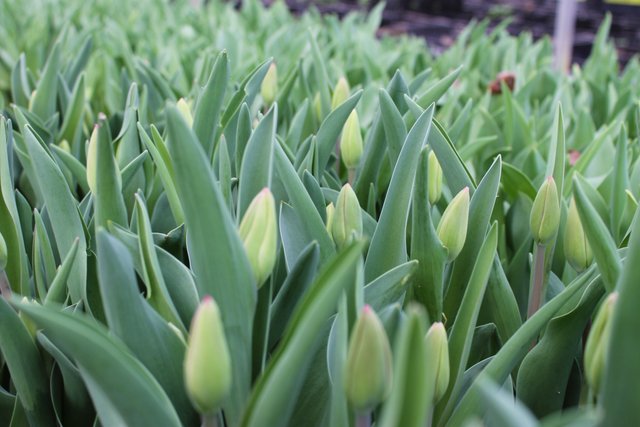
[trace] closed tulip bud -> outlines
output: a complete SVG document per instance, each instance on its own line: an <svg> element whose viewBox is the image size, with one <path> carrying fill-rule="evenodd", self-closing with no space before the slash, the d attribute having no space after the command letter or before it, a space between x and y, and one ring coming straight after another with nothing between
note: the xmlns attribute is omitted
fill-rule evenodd
<svg viewBox="0 0 640 427"><path fill-rule="evenodd" d="M347 398L356 412L365 412L380 404L389 394L392 382L392 359L390 345L384 327L373 310L367 305L363 309L354 326L348 349L344 383Z"/></svg>
<svg viewBox="0 0 640 427"><path fill-rule="evenodd" d="M555 235L558 229L560 221L560 209L556 184L554 179L550 176L545 181L540 188L534 200L530 217L530 224L531 232L536 242L543 244L548 243Z"/></svg>
<svg viewBox="0 0 640 427"><path fill-rule="evenodd" d="M468 187L467 186L454 197L445 210L441 218L437 228L437 234L443 246L447 249L449 262L453 261L460 253L464 245L466 238L468 222L470 200Z"/></svg>
<svg viewBox="0 0 640 427"><path fill-rule="evenodd" d="M354 236L358 237L362 235L363 228L361 211L358 199L350 184L345 184L339 193L335 209L332 220L331 229L331 235L338 248L345 246Z"/></svg>
<svg viewBox="0 0 640 427"><path fill-rule="evenodd" d="M271 105L275 101L277 94L278 89L277 74L277 68L275 62L272 62L262 82L261 87L261 95L266 105Z"/></svg>
<svg viewBox="0 0 640 427"><path fill-rule="evenodd" d="M334 219L335 211L335 207L333 203L330 203L330 204L326 206L326 228L329 234L330 236L332 232L333 217Z"/></svg>
<svg viewBox="0 0 640 427"><path fill-rule="evenodd" d="M443 397L449 385L450 371L447 334L443 324L440 321L431 325L426 335L425 339L430 372L434 373L434 398L433 402L436 403Z"/></svg>
<svg viewBox="0 0 640 427"><path fill-rule="evenodd" d="M442 192L442 184L443 174L442 169L440 165L434 152L430 151L428 159L428 195L430 204L434 204L440 199Z"/></svg>
<svg viewBox="0 0 640 427"><path fill-rule="evenodd" d="M87 150L86 159L86 170L87 180L90 190L95 194L96 189L97 165L98 135L99 127L97 124L94 128L90 138Z"/></svg>
<svg viewBox="0 0 640 427"><path fill-rule="evenodd" d="M5 240L1 232L0 235L0 271L4 270L7 264L8 255L8 251Z"/></svg>
<svg viewBox="0 0 640 427"><path fill-rule="evenodd" d="M193 126L193 118L192 116L190 107L184 98L180 98L177 103L176 106L178 110L181 114L188 126L191 127Z"/></svg>
<svg viewBox="0 0 640 427"><path fill-rule="evenodd" d="M195 408L202 414L211 414L220 408L222 402L227 396L231 386L231 360L218 307L212 297L208 296L203 299L194 316L191 324L184 365L184 374L186 390Z"/></svg>
<svg viewBox="0 0 640 427"><path fill-rule="evenodd" d="M574 200L572 198L568 213L564 237L564 248L565 256L570 265L578 272L584 271L592 262L593 258L593 254L589 244L581 222L579 216Z"/></svg>
<svg viewBox="0 0 640 427"><path fill-rule="evenodd" d="M359 119L356 110L353 110L349 116L345 124L343 129L340 148L341 150L341 156L348 169L356 169L363 151L363 141L360 129Z"/></svg>
<svg viewBox="0 0 640 427"><path fill-rule="evenodd" d="M331 110L334 110L345 101L349 96L350 90L349 85L347 81L343 76L338 81L335 88L333 93L331 106Z"/></svg>
<svg viewBox="0 0 640 427"><path fill-rule="evenodd" d="M58 145L62 150L69 154L71 154L71 149L69 144L67 140L65 139L63 139Z"/></svg>
<svg viewBox="0 0 640 427"><path fill-rule="evenodd" d="M316 93L313 100L313 110L318 121L319 122L321 122L323 118L322 108L322 104L320 94L321 93L317 92Z"/></svg>
<svg viewBox="0 0 640 427"><path fill-rule="evenodd" d="M585 376L595 394L597 394L602 383L604 370L607 360L607 350L610 334L612 316L618 296L618 292L613 292L607 298L601 306L594 320L585 346L584 357Z"/></svg>
<svg viewBox="0 0 640 427"><path fill-rule="evenodd" d="M241 222L239 229L239 233L244 245L247 256L253 271L258 287L262 286L271 273L275 264L277 248L277 232L275 202L272 194L268 188L264 188L252 201L247 210Z"/></svg>

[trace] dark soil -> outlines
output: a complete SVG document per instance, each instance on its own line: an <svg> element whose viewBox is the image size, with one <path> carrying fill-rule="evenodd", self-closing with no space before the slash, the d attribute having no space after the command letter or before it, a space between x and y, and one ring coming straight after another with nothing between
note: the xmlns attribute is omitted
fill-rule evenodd
<svg viewBox="0 0 640 427"><path fill-rule="evenodd" d="M408 33L425 37L431 49L436 52L441 51L451 45L457 35L472 19L491 18L493 26L505 19L510 19L509 32L515 34L525 31L531 32L535 38L553 34L554 28L556 1L550 0L499 0L495 1L471 0L388 0L384 14L381 32L389 34ZM611 33L618 51L621 63L625 63L635 54L640 53L640 7L607 7L599 0L587 0L578 4L574 45L574 62L582 63L590 53L592 41L607 10L613 13ZM306 0L286 0L293 12L300 12L313 5L322 12L343 15L354 9L366 9L358 1L348 0L317 2Z"/></svg>

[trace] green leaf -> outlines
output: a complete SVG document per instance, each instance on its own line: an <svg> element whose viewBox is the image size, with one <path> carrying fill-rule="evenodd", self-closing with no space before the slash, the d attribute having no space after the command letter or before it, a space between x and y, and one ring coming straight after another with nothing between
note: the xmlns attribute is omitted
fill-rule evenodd
<svg viewBox="0 0 640 427"><path fill-rule="evenodd" d="M408 312L407 317L402 326L394 348L393 382L392 393L383 408L379 423L381 427L405 426L410 427L422 427L426 425L427 417L430 407L429 401L433 399L433 395L429 395L429 382L434 380L427 368L427 351L424 338L426 333L426 313L420 306L413 306Z"/></svg>
<svg viewBox="0 0 640 427"><path fill-rule="evenodd" d="M230 72L227 53L224 49L218 56L214 64L209 78L198 99L194 112L193 130L201 144L207 156L210 157L214 151L216 143L215 137L219 124L220 113L223 103Z"/></svg>
<svg viewBox="0 0 640 427"><path fill-rule="evenodd" d="M418 97L417 104L425 108L433 103L437 103L439 100L446 92L458 77L462 70L462 66L458 66L458 67L426 90L427 91Z"/></svg>
<svg viewBox="0 0 640 427"><path fill-rule="evenodd" d="M364 301L372 307L376 311L380 311L389 305L396 303L401 303L410 282L415 281L414 276L418 266L418 261L413 260L395 267L364 286Z"/></svg>
<svg viewBox="0 0 640 427"><path fill-rule="evenodd" d="M574 179L573 189L576 205L582 225L594 255L594 258L602 275L604 285L608 292L612 291L616 285L621 269L621 262L617 253L617 249L608 229L588 199L582 186L581 179L578 177Z"/></svg>
<svg viewBox="0 0 640 427"><path fill-rule="evenodd" d="M200 296L212 295L219 305L232 359L233 383L229 397L223 406L226 415L233 425L239 420L250 388L252 323L256 299L256 287L250 266L237 230L215 181L207 155L195 135L188 127L177 108L167 104L166 114L170 153L174 165L176 186L185 217L191 266L196 278L196 283Z"/></svg>
<svg viewBox="0 0 640 427"><path fill-rule="evenodd" d="M616 289L619 294L611 322L610 340L608 345L604 373L604 384L601 400L604 413L602 425L637 425L640 421L640 411L635 410L640 406L640 384L636 381L629 381L630 378L636 378L640 373L640 364L637 357L633 357L638 348L637 333L640 327L640 312L637 308L637 302L640 297L640 289L636 284L640 266L640 211L636 211L635 217L623 270L616 284Z"/></svg>
<svg viewBox="0 0 640 427"><path fill-rule="evenodd" d="M448 389L436 409L434 417L439 420L446 419L453 411L462 382L463 376L467 363L477 320L489 277L497 245L498 235L498 227L496 221L488 231L476 258L460 308L450 333L449 340L450 378Z"/></svg>
<svg viewBox="0 0 640 427"><path fill-rule="evenodd" d="M328 114L320 126L317 133L316 139L318 147L318 164L321 170L325 168L330 156L334 149L336 142L342 131L345 123L351 112L357 105L364 91L360 90L351 96L339 106Z"/></svg>
<svg viewBox="0 0 640 427"><path fill-rule="evenodd" d="M60 70L60 65L61 55L59 43L55 43L52 48L36 88L35 94L31 100L31 111L43 120L49 119L56 112L56 107L58 80L58 74Z"/></svg>
<svg viewBox="0 0 640 427"><path fill-rule="evenodd" d="M79 215L76 202L71 193L63 175L57 165L34 135L31 129L28 125L25 129L26 134L24 139L33 165L38 172L36 176L36 181L42 190L59 253L64 254L69 252L77 239L79 239L78 247L79 253L84 253L87 249L83 226ZM73 302L86 301L87 258L81 255L74 264L68 281L70 295Z"/></svg>
<svg viewBox="0 0 640 427"><path fill-rule="evenodd" d="M365 280L370 281L391 269L407 261L406 238L406 230L412 193L420 152L430 131L435 105L424 111L407 136L392 176L378 224L372 238L365 264Z"/></svg>
<svg viewBox="0 0 640 427"><path fill-rule="evenodd" d="M29 303L14 304L38 325L48 339L75 362L91 396L102 425L147 425L180 426L181 423L171 402L159 384L149 372L125 347L122 342L109 335L106 328L84 315L70 313ZM108 370L103 368L109 366Z"/></svg>
<svg viewBox="0 0 640 427"><path fill-rule="evenodd" d="M53 408L49 396L48 378L43 361L32 337L27 328L18 315L2 296L0 298L0 349L4 360L11 376L11 381L15 388L19 399L29 421L31 425L54 426Z"/></svg>
<svg viewBox="0 0 640 427"><path fill-rule="evenodd" d="M356 266L361 257L363 243L352 243L330 260L323 269L296 309L276 353L272 356L266 369L257 382L252 392L250 401L241 426L286 426L294 408L295 400L290 397L298 394L305 378L304 374L314 354L313 350L320 342L321 332L330 316L334 311L340 296L346 288L352 284L356 274ZM297 375L290 375L294 371Z"/></svg>
<svg viewBox="0 0 640 427"><path fill-rule="evenodd" d="M619 242L623 236L622 234L625 230L621 230L621 223L623 219L627 197L626 190L630 188L628 175L627 156L627 139L624 125L621 130L617 141L616 148L615 164L613 170L613 187L611 191L610 205L610 228L615 242Z"/></svg>
<svg viewBox="0 0 640 427"><path fill-rule="evenodd" d="M484 379L478 383L479 389L488 408L488 422L491 426L500 427L537 427L538 421L524 405L517 400L514 400L512 394L500 388L489 380Z"/></svg>
<svg viewBox="0 0 640 427"><path fill-rule="evenodd" d="M242 165L239 174L239 184L237 217L241 219L252 200L263 188L270 187L273 165L273 150L278 117L278 107L275 103L253 132L247 143L242 160Z"/></svg>
<svg viewBox="0 0 640 427"><path fill-rule="evenodd" d="M401 151L403 142L405 141L407 133L406 126L398 109L395 105L390 95L384 89L379 89L380 114L383 122L390 159L393 168L397 161Z"/></svg>

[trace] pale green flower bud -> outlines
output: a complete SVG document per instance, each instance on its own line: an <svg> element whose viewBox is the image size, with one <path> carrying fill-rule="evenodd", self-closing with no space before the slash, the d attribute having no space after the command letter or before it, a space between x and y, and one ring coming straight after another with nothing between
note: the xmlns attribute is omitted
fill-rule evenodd
<svg viewBox="0 0 640 427"><path fill-rule="evenodd" d="M595 394L598 393L603 380L603 375L607 360L607 349L610 336L612 315L614 311L618 296L618 292L612 292L602 304L593 322L586 344L584 354L584 361L585 375L587 380Z"/></svg>
<svg viewBox="0 0 640 427"><path fill-rule="evenodd" d="M433 402L436 403L443 397L448 387L450 378L450 371L447 335L443 323L438 322L431 325L425 337L425 341L427 350L429 369L434 375L434 398Z"/></svg>
<svg viewBox="0 0 640 427"><path fill-rule="evenodd" d="M211 414L220 408L222 402L227 396L231 387L231 377L232 369L230 356L218 307L212 297L206 296L199 306L192 320L185 358L184 369L185 387L194 407L202 414Z"/></svg>
<svg viewBox="0 0 640 427"><path fill-rule="evenodd" d="M69 154L71 154L71 149L69 144L67 140L65 139L63 139L58 145L62 150Z"/></svg>
<svg viewBox="0 0 640 427"><path fill-rule="evenodd" d="M572 199L570 203L564 235L564 250L566 259L573 268L578 272L584 271L592 262L593 258L593 254L589 244L578 214L574 199Z"/></svg>
<svg viewBox="0 0 640 427"><path fill-rule="evenodd" d="M339 193L331 226L331 234L335 243L338 248L345 246L354 236L358 237L362 235L363 229L362 217L359 202L355 193L349 184L345 184Z"/></svg>
<svg viewBox="0 0 640 427"><path fill-rule="evenodd" d="M382 402L389 394L392 382L392 357L389 342L383 326L376 314L370 307L366 304L355 324L349 344L344 380L344 385L347 398L355 411L360 412L370 410Z"/></svg>
<svg viewBox="0 0 640 427"><path fill-rule="evenodd" d="M247 210L240 224L239 233L244 245L258 287L262 286L270 275L274 267L276 261L277 243L277 221L276 216L275 201L272 194L268 188L264 188L252 201Z"/></svg>
<svg viewBox="0 0 640 427"><path fill-rule="evenodd" d="M361 133L358 115L355 109L354 109L349 116L343 128L340 147L342 160L348 169L356 169L363 152L363 141Z"/></svg>
<svg viewBox="0 0 640 427"><path fill-rule="evenodd" d="M188 126L191 127L193 126L193 119L190 107L189 105L184 98L180 98L177 103L176 106L178 110L181 114Z"/></svg>
<svg viewBox="0 0 640 427"><path fill-rule="evenodd" d="M272 62L262 82L261 87L261 95L265 104L270 106L275 101L277 94L278 89L277 74L277 68L275 62Z"/></svg>
<svg viewBox="0 0 640 427"><path fill-rule="evenodd" d="M428 195L430 204L434 204L440 199L442 192L442 184L443 174L441 166L438 161L435 153L431 151L428 157Z"/></svg>
<svg viewBox="0 0 640 427"><path fill-rule="evenodd" d="M350 92L349 84L345 78L341 77L338 81L334 90L332 98L331 108L332 112L334 110L345 101L348 99Z"/></svg>
<svg viewBox="0 0 640 427"><path fill-rule="evenodd" d="M441 218L437 228L437 234L443 246L447 249L449 262L453 261L460 253L466 240L469 212L469 206L470 200L468 187L464 187L451 201L445 210Z"/></svg>
<svg viewBox="0 0 640 427"><path fill-rule="evenodd" d="M559 227L560 219L560 208L556 184L554 179L550 176L545 181L540 188L534 200L531 212L530 221L530 226L531 232L535 241L542 244L548 243L555 235Z"/></svg>
<svg viewBox="0 0 640 427"><path fill-rule="evenodd" d="M332 232L333 217L334 219L335 211L335 207L333 203L330 203L330 204L326 206L326 228L330 236Z"/></svg>
<svg viewBox="0 0 640 427"><path fill-rule="evenodd" d="M1 232L0 234L0 271L4 270L7 264L8 256L8 250L6 244L6 242Z"/></svg>

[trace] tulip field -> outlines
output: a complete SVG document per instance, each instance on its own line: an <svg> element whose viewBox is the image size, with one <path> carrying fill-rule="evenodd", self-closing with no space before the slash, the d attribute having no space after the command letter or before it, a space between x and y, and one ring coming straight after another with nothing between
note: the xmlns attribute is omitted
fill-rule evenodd
<svg viewBox="0 0 640 427"><path fill-rule="evenodd" d="M640 60L633 58L621 67L609 35L613 18L604 15L589 58L566 73L555 68L551 39L508 34L506 22L472 21L445 52L435 55L420 37L379 33L384 4L340 18L311 9L295 17L284 3L165 0L0 0L0 426L21 426L414 427L640 426Z"/></svg>

